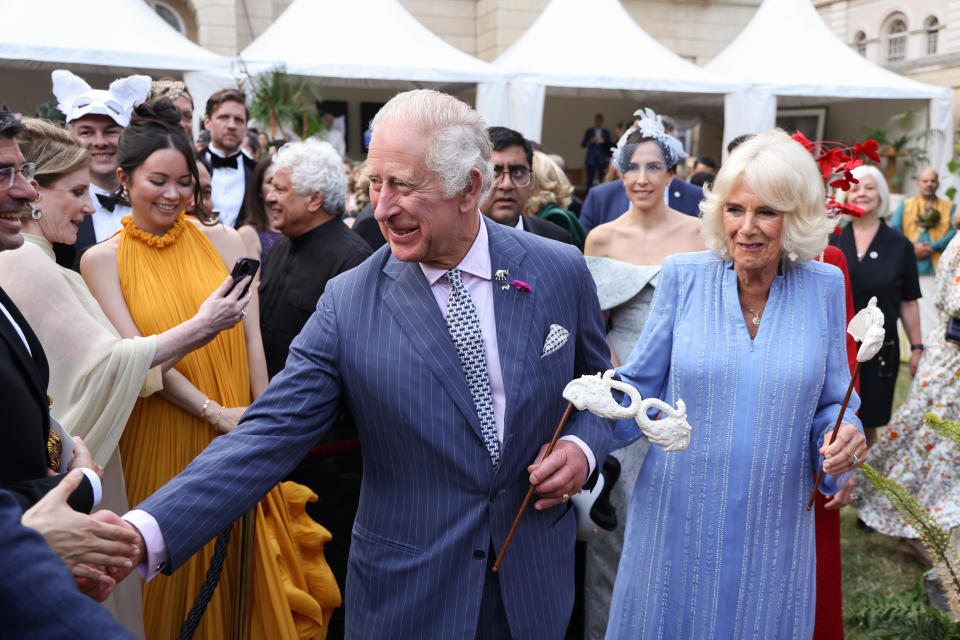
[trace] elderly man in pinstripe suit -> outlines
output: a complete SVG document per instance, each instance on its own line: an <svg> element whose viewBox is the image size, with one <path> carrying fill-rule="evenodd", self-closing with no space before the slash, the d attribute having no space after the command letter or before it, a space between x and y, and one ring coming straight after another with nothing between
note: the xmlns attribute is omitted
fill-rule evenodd
<svg viewBox="0 0 960 640"><path fill-rule="evenodd" d="M477 207L491 184L490 147L481 118L465 104L441 93L421 90L397 95L375 118L368 162L374 212L389 242L360 266L330 281L313 315L291 346L286 366L233 432L216 439L185 471L126 516L143 534L148 549L140 572L173 571L212 536L251 507L290 470L331 423L341 402L348 403L356 419L364 460L364 476L353 536L346 589L347 637L367 640L379 638L561 638L573 603L574 515L566 498L580 490L609 446L613 425L588 413L574 414L552 455L539 460L565 407L560 391L570 379L609 367L595 287L582 258L575 248L498 225L482 217ZM529 481L537 485L538 500L520 525L498 575L490 571L491 557L502 545Z"/></svg>

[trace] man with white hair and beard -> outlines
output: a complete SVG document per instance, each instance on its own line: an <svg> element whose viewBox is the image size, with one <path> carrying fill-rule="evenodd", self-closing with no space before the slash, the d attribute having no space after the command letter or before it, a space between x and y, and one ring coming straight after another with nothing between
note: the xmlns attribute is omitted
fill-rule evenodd
<svg viewBox="0 0 960 640"><path fill-rule="evenodd" d="M491 183L490 144L480 115L459 100L436 91L416 90L394 96L374 119L368 166L374 212L389 242L360 266L329 281L316 310L293 343L285 366L232 432L217 438L187 469L126 516L143 534L148 546L140 572L171 571L258 500L329 428L344 403L355 418L365 461L360 503L353 530L346 590L346 637L368 640L382 638L558 638L564 635L573 602L575 519L568 497L579 491L608 451L613 424L588 412L573 412L551 456L542 457L564 410L563 388L571 379L610 368L595 286L581 254L573 247L499 225L481 215L478 207ZM539 494L516 531L499 573L491 572L492 559L501 548L530 482Z"/></svg>

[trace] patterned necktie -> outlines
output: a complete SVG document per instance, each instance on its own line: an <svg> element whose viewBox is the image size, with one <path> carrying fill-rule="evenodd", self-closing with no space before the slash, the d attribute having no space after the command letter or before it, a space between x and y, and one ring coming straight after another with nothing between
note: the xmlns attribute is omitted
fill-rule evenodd
<svg viewBox="0 0 960 640"><path fill-rule="evenodd" d="M477 310L468 292L463 285L460 269L451 269L444 274L444 278L451 284L452 288L447 304L447 325L460 359L480 423L483 440L495 468L499 467L500 457L500 449L497 437L490 385L483 342Z"/></svg>

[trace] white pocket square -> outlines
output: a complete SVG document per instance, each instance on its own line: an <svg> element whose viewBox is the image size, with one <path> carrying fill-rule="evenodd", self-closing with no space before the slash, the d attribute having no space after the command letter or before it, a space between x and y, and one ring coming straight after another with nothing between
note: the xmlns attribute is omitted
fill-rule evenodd
<svg viewBox="0 0 960 640"><path fill-rule="evenodd" d="M561 348L567 341L570 335L569 331L560 325L551 323L547 337L544 343L541 358L545 357Z"/></svg>

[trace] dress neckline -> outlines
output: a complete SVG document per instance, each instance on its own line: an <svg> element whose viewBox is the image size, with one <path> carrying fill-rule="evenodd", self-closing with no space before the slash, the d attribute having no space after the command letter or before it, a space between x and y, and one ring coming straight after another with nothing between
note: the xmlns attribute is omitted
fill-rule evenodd
<svg viewBox="0 0 960 640"><path fill-rule="evenodd" d="M187 226L191 224L186 218L186 214L182 211L175 220L173 225L162 236L158 236L139 228L132 220L132 215L125 216L121 221L126 236L130 238L135 239L147 245L155 248L162 249L174 244L177 240L184 232Z"/></svg>

